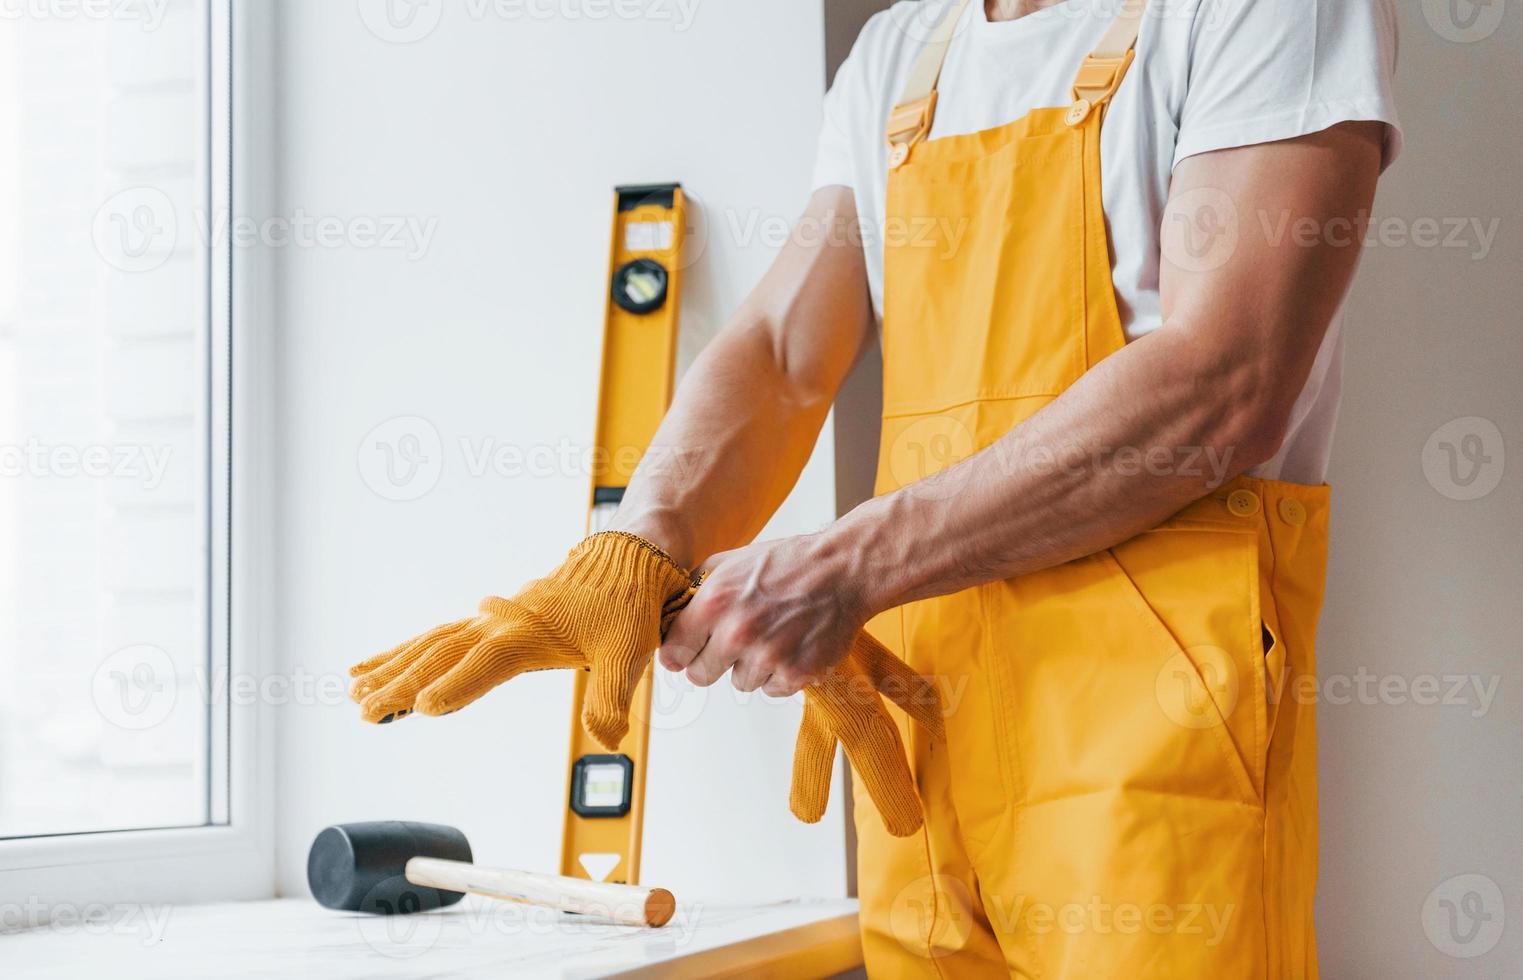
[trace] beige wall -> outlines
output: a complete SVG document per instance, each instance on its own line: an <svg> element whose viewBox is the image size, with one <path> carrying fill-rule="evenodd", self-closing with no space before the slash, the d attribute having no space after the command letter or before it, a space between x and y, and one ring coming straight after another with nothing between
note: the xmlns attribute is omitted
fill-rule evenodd
<svg viewBox="0 0 1523 980"><path fill-rule="evenodd" d="M1345 396L1332 473L1335 506L1328 596L1319 644L1324 697L1319 705L1323 860L1319 914L1324 972L1331 977L1523 977L1523 715L1519 706L1523 636L1523 496L1519 460L1505 457L1523 451L1523 177L1517 163L1523 120L1514 92L1523 40L1523 3L1498 1L1483 7L1456 0L1459 16L1478 15L1475 41L1462 41L1447 0L1400 0L1402 38L1399 89L1407 152L1383 181L1375 212L1392 229L1369 251L1351 297L1345 364ZM1496 239L1488 250L1473 225L1456 248L1400 243L1401 228L1421 234L1421 220L1476 222ZM1464 449L1466 435L1480 437L1493 462L1459 473L1462 487L1449 475L1442 443ZM1464 677L1466 704L1426 704L1428 677ZM1467 945L1450 936L1446 902L1454 904L1459 939L1475 924L1466 908L1493 917ZM1491 951L1466 959L1444 954L1482 951L1506 912L1513 921ZM1476 686L1497 685L1494 701L1484 711ZM1379 677L1373 698L1359 693L1362 676ZM1499 480L1494 490L1474 500L1459 499Z"/></svg>

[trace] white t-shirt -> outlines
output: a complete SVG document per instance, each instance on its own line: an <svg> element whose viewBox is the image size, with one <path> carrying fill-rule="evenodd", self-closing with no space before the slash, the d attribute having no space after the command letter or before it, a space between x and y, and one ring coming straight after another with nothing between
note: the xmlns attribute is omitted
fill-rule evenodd
<svg viewBox="0 0 1523 980"><path fill-rule="evenodd" d="M1402 144L1392 92L1397 50L1397 24L1390 0L1151 0L1138 41L1136 59L1107 114L1102 133L1103 195L1114 255L1113 278L1126 337L1131 341L1161 326L1159 283L1160 231L1174 164L1194 154L1309 135L1345 121L1370 120L1387 123L1384 165L1393 162ZM989 22L982 0L973 0L963 18L943 69L932 139L999 127L1039 107L1068 106L1076 71L1112 21L1120 0L1067 0L1012 21ZM842 185L853 189L864 230L871 292L879 317L882 313L884 216L888 171L885 123L922 48L951 0L897 3L868 22L828 94L813 187ZM1282 451L1254 475L1300 483L1321 483L1325 477L1340 393L1342 311L1334 319L1295 409Z"/></svg>

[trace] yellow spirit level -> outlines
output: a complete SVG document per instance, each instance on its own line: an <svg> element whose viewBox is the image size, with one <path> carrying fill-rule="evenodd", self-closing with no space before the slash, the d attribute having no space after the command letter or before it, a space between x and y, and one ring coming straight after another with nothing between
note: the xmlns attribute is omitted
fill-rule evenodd
<svg viewBox="0 0 1523 980"><path fill-rule="evenodd" d="M617 507L670 402L674 382L685 206L680 184L617 187L613 229L588 524L589 533L604 528ZM651 672L648 668L633 697L629 730L615 752L608 753L585 732L580 721L589 677L584 671L575 674L567 787L569 800L563 828L560 874L600 881L638 884L651 701Z"/></svg>

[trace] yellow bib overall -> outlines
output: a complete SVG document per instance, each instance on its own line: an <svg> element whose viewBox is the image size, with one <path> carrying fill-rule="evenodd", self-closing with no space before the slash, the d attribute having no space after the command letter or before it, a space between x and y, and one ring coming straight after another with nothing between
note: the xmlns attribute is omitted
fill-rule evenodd
<svg viewBox="0 0 1523 980"><path fill-rule="evenodd" d="M1199 500L1160 526L1102 553L1036 573L901 607L873 620L871 631L919 671L937 677L948 708L946 744L933 744L913 725L902 729L926 812L924 830L904 840L888 836L860 785L856 797L863 940L871 976L1102 978L1272 978L1317 976L1313 919L1317 834L1314 716L1310 688L1326 558L1328 489L1241 478ZM886 237L883 422L877 491L897 490L999 440L1125 343L1113 288L1101 187L1100 135L1107 104L1129 69L1146 0L1125 0L1107 37L1079 70L1074 105L1041 109L998 129L928 141L941 63L967 0L959 0L926 50L890 123L889 225L907 233ZM962 229L955 250L908 231L918 227ZM909 492L956 492L933 481Z"/></svg>

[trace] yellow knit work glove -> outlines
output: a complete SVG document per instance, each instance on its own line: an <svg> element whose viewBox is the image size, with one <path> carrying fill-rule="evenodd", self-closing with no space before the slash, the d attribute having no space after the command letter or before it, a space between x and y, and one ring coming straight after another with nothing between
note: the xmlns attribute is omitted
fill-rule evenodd
<svg viewBox="0 0 1523 980"><path fill-rule="evenodd" d="M920 828L924 818L899 732L884 706L880 694L889 698L940 741L946 738L940 700L933 685L864 631L859 634L848 656L819 683L805 689L805 712L798 734L789 807L798 819L811 824L822 819L828 801L837 742L842 743L855 773L862 780L890 834L905 838Z"/></svg>
<svg viewBox="0 0 1523 980"><path fill-rule="evenodd" d="M633 692L660 643L663 629L692 595L689 574L658 547L632 534L607 532L592 535L573 549L565 563L549 576L531 583L513 599L490 597L481 602L478 616L444 625L350 669L355 679L350 695L360 703L364 720L384 724L416 712L441 716L468 705L498 685L522 673L552 668L589 669L591 674L582 720L587 732L612 751L626 733Z"/></svg>

